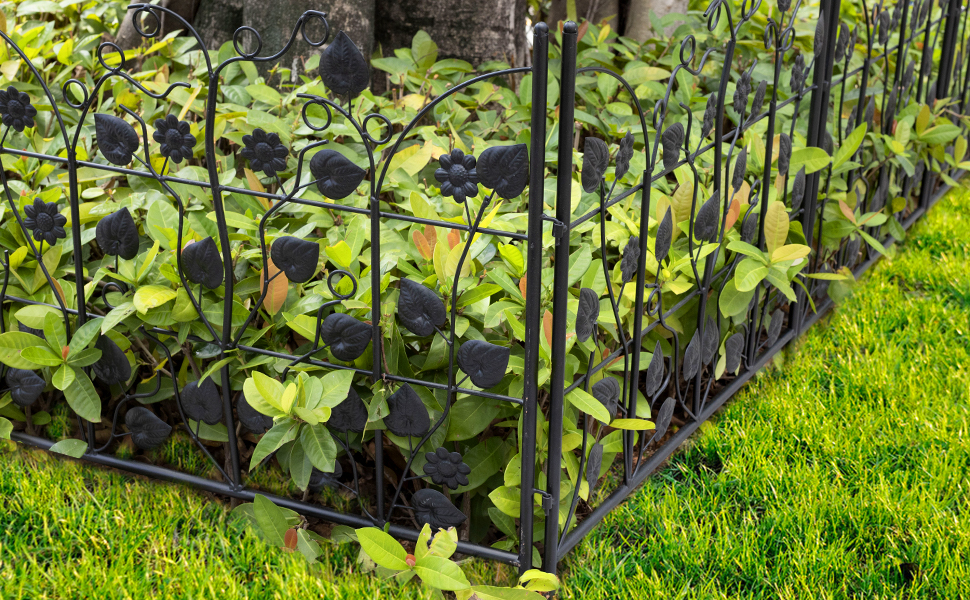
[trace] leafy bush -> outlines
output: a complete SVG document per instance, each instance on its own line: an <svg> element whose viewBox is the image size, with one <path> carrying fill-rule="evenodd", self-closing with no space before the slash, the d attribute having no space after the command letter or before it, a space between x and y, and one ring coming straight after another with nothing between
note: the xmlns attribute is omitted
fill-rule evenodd
<svg viewBox="0 0 970 600"><path fill-rule="evenodd" d="M9 390L0 401L0 433L22 430L75 439L57 448L77 456L87 449L64 404L96 426L91 446L178 466L195 443L227 481L235 436L251 485L279 493L319 493L323 500L371 514L375 477L390 482L388 520L460 527L462 538L515 548L521 495L520 404L523 395L526 282L539 277L542 307L551 306L553 262L546 252L540 273L529 273L525 256L528 192L532 75L519 73L475 82L427 108L474 73L469 63L439 58L433 40L419 32L411 46L371 61L391 82L384 96L362 88L357 65L365 63L344 35L302 72L321 66L322 80L276 68L264 79L250 61L226 62L208 131L204 131L209 72L193 37L168 37L126 57L96 48L118 14L108 3L75 3L48 14L49 3L18 2L7 8L9 38L27 53L29 65L7 45L0 57L4 107L24 93L36 112L30 122L4 124L5 191L0 242L5 251L4 312L0 348ZM923 172L965 168L966 141L948 98L921 105L912 96L913 78L879 110L858 111L857 73L833 92L837 139L807 147L808 76L819 46L815 8L780 12L793 48L777 57L752 41L780 33L767 24L780 11L764 2L740 20L734 70L718 52L694 59L695 74L679 65L694 49L677 43L692 32L693 47L718 46L729 36L727 21L692 11L674 33L638 44L601 25L582 25L578 62L621 72L631 89L602 72L580 72L575 120L580 124L570 202L574 226L562 240L552 222L544 225L542 245L569 244L569 332L563 356L552 356L552 311L543 309L538 384L548 387L554 360L564 364L566 385L582 381L566 395L560 527L570 528L572 513L596 505L596 487L623 449L624 431L638 432L641 448L662 440L673 420L693 418L678 388L678 372L715 391L759 349L774 344L800 285L809 300L848 293L854 264L889 235L903 237L899 219L914 212ZM618 360L639 316L655 326L643 340L636 412L620 401L628 359ZM546 162L552 167L558 150L559 49L554 43L547 111ZM803 228L806 181L821 174L819 219L809 245ZM851 73L863 62L864 29L836 40L844 58L836 72ZM636 270L642 256L655 305L674 309L637 315ZM537 488L547 487L549 424L539 411ZM67 129L62 131L32 67L52 90L62 86L72 106L57 101ZM644 140L636 107L653 105L661 127ZM786 130L769 137L764 105L775 101ZM80 204L68 207L71 153L76 153ZM724 127L726 163L716 172L713 128ZM722 73L728 73L723 118L715 122ZM647 174L651 214L642 214L638 195ZM216 165L205 165L205 133L213 136ZM73 315L80 297L93 317L84 324ZM220 64L236 55L229 43L210 58ZM207 185L212 167L222 187L220 202ZM546 169L545 195L554 203L556 180ZM239 431L226 429L226 405L235 410ZM749 321L759 337L742 349ZM884 73L894 72L897 55L886 53ZM388 377L370 382L375 359ZM846 5L845 22L859 22L855 6ZM866 115L843 129L843 113ZM76 263L85 268L85 282L75 280ZM776 80L775 65L791 74ZM536 506L536 529L545 516Z"/></svg>

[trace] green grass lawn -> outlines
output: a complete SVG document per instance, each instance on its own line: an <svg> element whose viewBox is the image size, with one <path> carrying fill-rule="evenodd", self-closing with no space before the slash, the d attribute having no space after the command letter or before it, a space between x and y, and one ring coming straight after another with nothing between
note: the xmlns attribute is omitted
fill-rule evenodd
<svg viewBox="0 0 970 600"><path fill-rule="evenodd" d="M764 372L745 388L671 463L590 535L564 564L565 598L945 598L970 598L970 213L970 193L947 196L911 233L899 257L879 265L834 317L813 329L782 368ZM238 598L421 598L415 585L403 589L356 571L352 551L332 549L324 572L312 572L301 557L270 549L229 516L223 505L183 488L149 482L64 461L33 451L19 450L0 457L0 595L1 599ZM512 570L474 561L465 564L472 579L506 581Z"/></svg>

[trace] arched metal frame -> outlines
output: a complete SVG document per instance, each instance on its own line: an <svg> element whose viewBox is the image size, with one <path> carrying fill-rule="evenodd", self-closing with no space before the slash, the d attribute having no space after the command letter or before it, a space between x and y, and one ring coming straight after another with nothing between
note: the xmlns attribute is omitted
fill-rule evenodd
<svg viewBox="0 0 970 600"><path fill-rule="evenodd" d="M767 119L766 156L773 156L773 133L785 130L793 138L800 109L808 108L807 129L800 131L810 146L825 147L829 129L842 142L845 121L862 122L867 98L880 95L881 112L896 111L910 98L957 97L960 110L966 106L969 77L967 7L958 0L944 1L937 12L928 0L899 3L891 19L885 1L870 9L862 0L865 30L859 32L865 51L851 45L838 62L835 42L840 32L840 0L821 0L825 46L816 49L787 99L779 100L781 75L792 62L796 13L809 10L800 0L767 20L763 42L774 58L770 95L747 112L747 94L738 110L728 114L726 103L739 35L758 12L763 0L744 0L737 11L728 0L714 0L705 13L712 34L725 19L728 39L697 55L694 35L686 37L662 98L647 115L630 83L620 74L599 66L581 66L577 57L578 27L569 21L562 29L557 175L555 218L544 213L545 192L549 33L544 23L534 27L532 66L479 75L454 86L426 106L396 134L389 119L377 113L358 119L349 109L328 98L302 94L304 124L320 136L338 118L352 125L368 155L369 208L302 198L297 194L317 181L300 182L305 154L328 143L326 139L308 143L299 153L297 173L287 193L282 180L276 194L222 185L216 156L214 127L205 126L205 152L209 181L192 181L154 169L146 142L140 169L77 159L81 130L104 83L117 77L154 99L164 99L184 84L174 83L159 95L148 90L124 71L123 57L112 67L106 54L122 52L112 43L101 44L96 57L105 72L90 90L74 78L63 84L62 102L78 112L72 137L57 100L34 65L4 31L0 36L28 67L53 109L65 156L42 154L3 146L10 128L5 126L0 153L61 165L67 170L75 282L84 281L78 168L157 181L179 208L178 248L182 248L186 205L171 183L197 187L212 194L225 287L222 324L210 323L178 260L178 275L210 339L189 335L189 340L216 344L219 358L234 350L330 369L352 370L370 381L420 385L447 393L444 411L413 448L397 484L376 476L373 514L363 500L354 459L352 484L342 486L358 497L362 515L349 515L315 504L273 496L275 502L304 514L355 527L387 524L395 512L408 507L397 504L417 453L445 422L458 393L522 406L520 543L516 553L459 541L458 551L510 563L524 570L532 567L534 541L543 542L543 568L551 572L568 552L776 353L833 307L822 284L809 280L807 290L820 303L813 313L802 288L792 303L766 282L759 285L748 308L739 373L721 381L707 359L685 379L683 352L725 337L719 319L709 319L708 298L722 291L739 263L740 254L716 267L725 244L725 224L740 177L727 178L741 138L754 125ZM538 273L551 258L553 291L551 357L565 357L570 331L568 306L579 290L568 287L571 237L588 221L599 226L599 259L606 277L617 347L611 351L597 338L583 373L567 381L565 360L552 360L548 391L549 449L563 449L567 394L580 387L588 392L594 376L622 357L624 367L619 409L629 416L636 415L645 339L662 332L672 351L656 360L662 373L657 388L646 398L652 410L659 405L658 432L623 431L618 485L592 510L578 518L579 486L561 499L562 451L548 452L545 489L536 489L537 427L541 390L539 384L542 277L529 277L526 284L524 387L521 398L465 386L457 378L455 329L440 334L449 350L447 384L386 372L380 343L372 343L373 367L364 369L313 358L322 349L320 333L325 314L356 293L358 283L348 271L331 271L326 281L333 299L317 308L316 335L310 351L298 356L240 344L270 289L266 226L273 214L290 203L367 216L370 221L371 307L381 306L381 223L396 220L467 232L467 239L456 272L460 272L476 234L482 233L524 243L528 273ZM531 73L532 99L528 219L526 234L479 226L493 195L484 198L474 219L466 203L467 225L381 211L380 197L392 157L400 150L410 131L446 99L475 83L492 78ZM589 72L615 79L631 99L646 168L625 190L599 181L594 209L572 216L573 155L575 114L578 79ZM129 401L153 395L125 390L113 411L107 443L96 445L94 424L77 419L78 431L89 445L85 460L250 501L255 495L240 466L229 367L224 365L217 374L229 440L227 462L220 465L200 440L184 412L175 374L171 374L179 414L191 439L223 477L218 482L149 464L119 459L106 451L120 436L118 418ZM664 291L659 267L652 277L647 268L652 213L651 190L683 165L692 173L693 187L688 232L690 265L698 287L676 298ZM263 262L262 293L241 327L233 328L233 261L223 193L265 198L274 203L259 220L258 235ZM324 12L308 11L298 20L286 45L275 54L260 56L262 40L253 28L242 27L232 39L237 55L215 66L203 50L208 79L205 124L215 123L221 72L235 62L274 62L299 39L317 48L329 42L331 31ZM678 105L687 117L686 131L659 163L661 143L679 70L700 78L708 59L716 52L724 64L715 85L713 131L698 133L690 106ZM866 208L885 203L883 181L896 180L915 200L899 225L904 229L920 218L948 187L926 169L911 177L895 165L885 164L875 186L854 172L848 181L864 183ZM611 252L605 236L611 206L638 199L640 210L635 274L615 292L611 282ZM694 162L707 151L714 154L713 192L719 215L714 248L702 259L693 240L702 181ZM790 213L790 220L800 223L809 247L821 235L832 175L830 167L807 176L804 202ZM810 271L848 266L858 276L877 259L845 242L836 253L813 252ZM749 181L753 208L744 218L757 220L756 246L763 247L765 218L773 174L770 160L759 178ZM605 429L583 415L577 481L589 478L589 449L600 441ZM57 300L69 336L74 314L78 328L88 319L84 285L75 285L76 298ZM686 341L667 319L690 302L697 305L696 333ZM181 17L160 5L132 4L139 32L148 39L156 32L143 30L145 20L160 24L159 11L181 21ZM52 288L56 286L24 224L2 168L0 182L32 252ZM634 287L632 330L625 330L619 311L627 284ZM34 300L8 295L9 257L5 256L0 304L39 304ZM172 330L142 327L139 332L171 358L162 338L178 335ZM384 431L374 431L374 472L384 474ZM323 23L327 34L319 41L309 40L304 29L311 22ZM49 449L53 442L15 431L15 440ZM389 532L402 539L417 540L418 531L392 523ZM532 540L534 524L540 516L561 515L565 519L545 518L543 540ZM327 113L324 126L313 125L306 110L315 105ZM556 245L551 257L543 246L543 229L548 220ZM847 89L858 91L855 109L843 119ZM147 125L138 113L123 109L139 126L142 139L148 141ZM916 78L905 75L911 54L921 55ZM125 291L122 282L108 282L101 293L109 310L108 291ZM344 276L353 280L353 294L339 293L335 287ZM379 315L371 317L372 340L383 340ZM242 51L242 34L255 36L256 51ZM673 434L664 436L675 410L683 423ZM377 120L387 133L377 140L367 125ZM455 323L458 286L453 286L449 319ZM347 454L353 453L349 433L336 441ZM749 82L754 63L736 76ZM205 47L189 23L182 25ZM69 91L82 97L80 103L69 100ZM882 87L871 89L870 76Z"/></svg>

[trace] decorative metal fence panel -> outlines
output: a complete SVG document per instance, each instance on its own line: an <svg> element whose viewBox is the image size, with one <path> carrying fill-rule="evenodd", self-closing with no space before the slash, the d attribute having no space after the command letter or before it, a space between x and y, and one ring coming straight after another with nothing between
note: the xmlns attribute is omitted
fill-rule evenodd
<svg viewBox="0 0 970 600"><path fill-rule="evenodd" d="M811 6L715 1L706 9L707 30L684 35L666 73L640 79L604 67L574 22L551 34L543 23L533 29L532 65L489 73L450 86L403 124L368 109L369 65L345 33L332 34L324 13L310 10L295 25L286 47L266 55L257 31L243 27L233 39L235 54L220 60L203 51L204 119L196 129L178 113L147 122L141 113L105 95L119 83L157 105L190 85L176 82L157 92L128 73L121 48L102 42L93 86L72 78L53 91L43 65L5 33L7 57L32 77L0 92L2 179L6 199L0 344L7 395L0 414L14 421L12 439L46 448L55 445L86 460L244 500L264 491L263 467L274 461L304 494L271 496L279 505L341 525L384 525L399 538L416 540L420 523L443 527L466 525L473 500L493 513L491 545L461 541L458 551L529 568L538 562L548 571L750 377L833 305L829 288L863 272L957 178L967 146L962 137L929 161L907 159L907 145L931 139L922 105L944 97L954 124L964 111L970 72L966 67L967 8L957 0L845 6L834 0ZM411 134L459 93L483 82L527 77L531 88L529 142L494 145L476 155L456 148L439 156L434 185L461 209L449 220L386 200ZM286 131L254 129L242 137L221 139L219 103L235 103L219 82L241 64L274 63L296 43L323 48L319 74L330 95L303 94L300 150ZM476 480L475 461L449 449L449 418L460 410L463 418L482 419L513 442L502 476ZM489 296L474 295L497 252L514 252L521 265L518 284L501 272L488 281L522 301L471 326L465 309ZM99 214L84 200L88 182L124 178L140 195ZM321 255L318 232L343 219L358 219L349 245L366 252L348 261ZM165 7L133 3L140 34L153 38ZM527 214L514 225L494 221L502 201L527 196ZM402 233L423 254L429 273L397 261ZM354 139L358 162L330 144L337 136ZM203 167L170 168L192 158L198 139L203 136ZM225 182L246 165L253 176L248 189ZM641 106L642 86L663 88L654 106ZM42 152L22 132L36 126L45 130ZM308 224L291 231L294 211L311 211ZM752 43L771 53L770 64L752 58ZM296 176L281 179L293 148ZM596 95L612 100L610 111L598 111ZM490 402L479 417L471 398ZM427 244L440 230L450 243ZM420 366L404 354L422 352ZM154 262L168 251L175 262Z"/></svg>

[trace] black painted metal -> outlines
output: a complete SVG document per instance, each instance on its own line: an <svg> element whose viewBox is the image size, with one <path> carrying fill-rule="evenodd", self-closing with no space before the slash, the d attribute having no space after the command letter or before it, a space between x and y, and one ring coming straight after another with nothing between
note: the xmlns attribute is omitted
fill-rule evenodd
<svg viewBox="0 0 970 600"><path fill-rule="evenodd" d="M310 10L298 20L286 45L274 54L260 55L262 40L252 28L241 28L233 39L237 54L215 66L204 52L207 80L204 143L208 181L196 181L157 172L146 147L143 158L125 145L124 120L113 149L105 139L99 146L122 155L110 165L76 157L82 125L105 116L87 117L107 81L118 77L152 98L163 99L182 83L154 95L104 56L121 51L111 43L102 44L97 55L104 72L90 91L77 79L64 83L62 103L57 102L37 68L3 31L0 36L26 64L50 104L66 150L63 157L3 146L11 127L5 122L0 153L54 163L67 171L77 301L50 305L61 313L68 333L84 324L94 300L85 300L78 168L157 181L185 214L185 206L172 184L196 187L211 193L219 239L200 242L187 256L211 242L221 274L180 255L177 273L210 337L192 334L182 339L214 345L218 359L239 352L356 374L395 391L393 414L384 417L387 430L419 439L399 476L386 476L397 467L385 457L385 430L374 430L369 458L364 450L367 433L360 435L359 463L372 465L374 491L365 499L355 457L349 491L358 498L362 515L347 515L309 502L274 496L274 502L310 516L356 527L389 524L392 535L414 541L418 534L402 516L422 497L445 512L427 517L433 525L446 525L467 519L442 493L428 488L412 494L412 504L404 503L405 482L419 450L445 422L458 393L521 406L521 487L517 550L513 552L460 541L459 552L505 562L524 570L533 567L534 531L541 526L542 568L554 573L560 560L757 371L833 306L818 284L797 292L792 304L765 282L757 287L740 329L720 320L716 304L740 258L719 264L727 217L741 185L751 184L753 243L763 248L767 207L774 183L770 162L759 179L748 181L736 173L743 134L767 118L766 154L774 155L774 132L804 139L806 146L825 147L830 135L841 141L847 114L856 125L866 119L868 100L880 94L880 112L889 112L887 88L902 98L951 95L964 102L970 82L970 60L965 61L968 7L960 0L948 0L924 19L925 2L902 2L897 23L884 1L871 8L862 0L863 66L850 68L851 46L841 64L836 54L842 31L841 0L820 0L821 37L788 98L778 101L795 59L795 16L817 8L780 1L764 29L764 45L773 55L771 93L748 114L755 64L737 70L738 43L763 5L747 0L738 8L725 0L713 0L705 13L711 33L725 20L727 37L697 57L694 35L683 40L664 94L648 118L635 89L621 74L577 59L580 27L569 21L562 26L559 58L558 157L554 167L546 165L550 48L548 27L541 23L534 28L532 66L483 74L452 87L398 129L382 114L359 117L338 101L304 94L304 124L321 135L337 117L349 123L367 152L369 200L366 208L299 198L296 193L320 180L299 184L304 155L327 141L312 141L301 152L291 191L255 191L221 184L214 125L222 71L237 62L276 62L296 41L341 48L347 68L323 73L332 89L350 97L359 93L366 63L342 32L332 39L325 13ZM333 278L354 277L346 271L330 272L326 283L335 299L319 308L312 351L301 356L240 343L266 295L252 308L243 328L232 329L234 262L223 195L246 195L274 202L259 224L264 290L271 281L265 235L266 220L288 202L369 218L371 323L349 323L370 332L372 366L364 368L313 358L324 346L325 313L351 296L338 294ZM527 267L523 389L521 397L492 392L479 383L504 376L509 350L485 343L474 347L484 359L471 387L457 377L463 358L452 326L446 335L428 314L456 323L458 285L453 288L448 312L437 295L412 297L398 305L400 325L441 337L448 351L448 383L405 376L385 368L381 318L381 225L396 220L468 233L456 272L460 272L476 232L525 243ZM441 160L442 193L466 207L467 225L381 210L381 195L390 162L412 130L445 99L479 81L527 74L532 76L531 136L528 151L528 223L525 234L479 226L497 190L483 199L475 217L465 199L479 184L467 177L476 159L456 151ZM228 427L224 461L217 461L188 424L201 391L180 389L173 374L177 409L188 435L222 478L221 482L110 455L105 450L121 436L119 415L129 401L143 396L124 389L101 448L95 442L100 424L79 421L76 433L88 444L87 461L158 479L182 483L238 500L251 500L257 492L244 475L237 437L239 399L233 397L228 365L219 369L218 405L210 406ZM579 417L582 442L576 484L561 498L568 394L580 388L629 418L648 405L658 431L623 431L619 484L596 506L580 506L580 481L594 487L604 428L586 415ZM662 268L647 269L647 252L659 253L660 223L650 245L658 186L678 171L691 174L689 251L699 250L694 236L719 242L708 260L688 260L698 287L674 299L665 296ZM576 144L577 85L585 76L611 77L628 95L640 131L606 134L607 143L592 135ZM666 124L680 71L696 77L715 51L723 56L722 71L710 87L715 94L700 120L683 104L688 126ZM570 241L587 222L599 227L599 260L607 280L607 297L570 287ZM807 177L804 202L788 216L801 225L808 245L821 238L833 174L826 168ZM605 240L610 211L622 201L639 202L638 234L618 255ZM415 414L406 414L412 384L448 393L443 415L412 433ZM811 269L846 266L858 276L875 262L876 254L845 242L835 256L813 256ZM543 334L542 271L550 260L552 292L549 383L540 387L540 344ZM927 168L916 183L915 206L899 224L905 230L947 190ZM201 287L191 287L208 275L222 277L222 324L211 324L201 309ZM636 183L623 190L605 180L607 165L629 159L641 151L646 165ZM567 340L590 331L596 351L572 381L567 379ZM716 375L718 346L728 332L743 336L737 376ZM424 470L436 483L455 490L468 470L461 458L440 447L435 462L446 465L448 474ZM573 216L573 150L583 151L582 186L599 200L594 208ZM142 36L151 38L161 15L181 19L166 7L132 4ZM6 198L47 281L56 287L14 199L5 172L0 170ZM600 299L610 305L617 344L611 349L596 336ZM715 172L710 199L700 196L697 159L712 151ZM696 304L696 331L689 340L672 321L675 311ZM1 305L35 305L43 302L7 293L10 258L5 256ZM622 358L622 383L597 389L592 381ZM632 329L626 331L619 315L626 285L634 287ZM139 332L171 359L161 339L179 335L164 328L142 328ZM537 470L540 415L544 412L549 426L544 470ZM545 213L544 179L553 170L556 178L555 217ZM660 373L639 368L659 337L671 349L653 361ZM17 430L13 439L48 450L53 442ZM911 83L902 81L909 55L920 55L919 72ZM319 41L308 39L304 30L311 21L324 24L327 34ZM305 113L311 105L326 111L326 125L314 126ZM879 172L896 181L909 181L903 170L888 163ZM618 293L610 282L613 267L623 262L624 274ZM64 103L78 112L73 132L61 114ZM99 305L110 311L107 291L124 291L121 283L109 282ZM148 125L133 110L123 110L140 125L142 139L147 141ZM866 184L863 206L877 202L879 191ZM376 140L366 126L377 121L387 132ZM242 51L242 34L253 36L256 51ZM354 454L349 434L337 442L347 454ZM568 309L578 296L580 306L574 327ZM609 157L610 134L620 141L617 156ZM809 310L806 293L821 301L816 313ZM859 92L853 108L847 104L847 88ZM683 423L667 437L673 414ZM81 92L82 102L70 102L67 91ZM788 173L779 200L790 200L788 186ZM893 46L885 27L899 28ZM882 119L883 132L890 132L891 119ZM184 246L181 217L177 245ZM182 25L204 46L188 23ZM863 174L851 173L850 185Z"/></svg>

